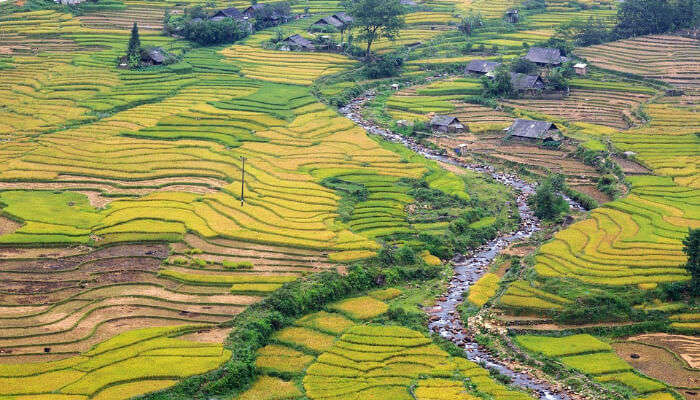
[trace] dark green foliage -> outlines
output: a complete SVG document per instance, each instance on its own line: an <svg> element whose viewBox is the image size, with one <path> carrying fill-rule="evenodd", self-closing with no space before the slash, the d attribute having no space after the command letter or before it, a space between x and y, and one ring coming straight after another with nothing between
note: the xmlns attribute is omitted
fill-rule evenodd
<svg viewBox="0 0 700 400"><path fill-rule="evenodd" d="M589 323L628 320L632 317L633 311L632 305L628 299L614 294L604 293L580 297L571 305L565 307L565 309L559 312L555 319L560 322L573 323Z"/></svg>
<svg viewBox="0 0 700 400"><path fill-rule="evenodd" d="M689 257L686 265L688 272L692 275L691 290L694 295L700 294L700 229L689 229L689 233L687 238L683 240L684 247L683 248L684 253Z"/></svg>
<svg viewBox="0 0 700 400"><path fill-rule="evenodd" d="M226 18L219 21L204 20L193 22L191 20L183 24L181 34L188 39L201 45L206 46L234 42L248 36L249 32L245 24L230 18Z"/></svg>
<svg viewBox="0 0 700 400"><path fill-rule="evenodd" d="M571 54L574 48L572 43L562 38L558 37L552 37L547 40L542 42L537 43L536 46L540 47L544 47L555 48L559 49L564 56Z"/></svg>
<svg viewBox="0 0 700 400"><path fill-rule="evenodd" d="M333 178L327 178L321 181L321 184L326 187L336 190L341 197L338 207L338 213L342 221L346 222L350 220L355 204L356 204L367 199L369 193L366 187L362 184L343 180L339 178L331 177Z"/></svg>
<svg viewBox="0 0 700 400"><path fill-rule="evenodd" d="M609 41L611 38L611 33L603 19L590 17L587 20L575 19L564 23L556 28L556 35L566 40L572 41L577 46L587 46L599 44Z"/></svg>
<svg viewBox="0 0 700 400"><path fill-rule="evenodd" d="M690 27L691 22L698 17L694 15L694 11L697 11L697 5L693 6L693 2L697 2L697 0L682 0L672 3L667 0L630 0L624 2L619 5L617 17L618 22L613 31L617 38L623 38L632 37L650 34L656 34L679 28Z"/></svg>
<svg viewBox="0 0 700 400"><path fill-rule="evenodd" d="M502 66L496 69L493 79L486 77L482 77L483 93L483 97L510 97L513 92L511 81L510 73L506 67Z"/></svg>
<svg viewBox="0 0 700 400"><path fill-rule="evenodd" d="M484 22L482 17L480 13L474 14L470 12L466 17L462 18L458 26L458 30L467 37L471 36L477 29L484 26Z"/></svg>
<svg viewBox="0 0 700 400"><path fill-rule="evenodd" d="M511 65L510 71L515 73L532 74L536 72L538 68L536 64L524 58L516 58Z"/></svg>
<svg viewBox="0 0 700 400"><path fill-rule="evenodd" d="M397 75L400 73L403 65L403 58L397 56L388 55L377 57L364 64L363 73L368 79L377 79L389 77Z"/></svg>
<svg viewBox="0 0 700 400"><path fill-rule="evenodd" d="M131 32L131 34L127 50L127 57L128 63L130 68L134 68L138 67L141 59L141 47L138 29L136 21L134 23Z"/></svg>
<svg viewBox="0 0 700 400"><path fill-rule="evenodd" d="M551 179L547 179L538 186L535 195L530 197L528 201L534 209L534 214L539 218L545 220L553 220L563 213L567 212L569 208L568 204L561 195L557 194Z"/></svg>
<svg viewBox="0 0 700 400"><path fill-rule="evenodd" d="M365 52L366 56L369 56L373 42L378 39L383 37L389 39L393 39L399 34L399 30L406 25L403 16L405 12L403 5L397 0L345 0L343 3L347 13L354 18L353 24L358 31L358 37L362 40L366 41L367 45Z"/></svg>
<svg viewBox="0 0 700 400"><path fill-rule="evenodd" d="M408 266L417 264L419 262L419 258L411 247L404 245L398 247L390 245L385 245L379 250L377 258L381 265L388 267L397 266Z"/></svg>
<svg viewBox="0 0 700 400"><path fill-rule="evenodd" d="M552 89L557 90L564 90L568 89L569 84L563 68L553 68L550 72L547 77L547 86Z"/></svg>
<svg viewBox="0 0 700 400"><path fill-rule="evenodd" d="M266 3L260 8L255 10L253 17L255 21L254 28L258 30L277 25L290 17L291 13L291 5L287 2L275 2L273 3Z"/></svg>

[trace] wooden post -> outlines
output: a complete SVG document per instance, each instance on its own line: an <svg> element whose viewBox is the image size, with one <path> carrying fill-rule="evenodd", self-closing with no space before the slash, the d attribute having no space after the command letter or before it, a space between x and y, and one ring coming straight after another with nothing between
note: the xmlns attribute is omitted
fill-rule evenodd
<svg viewBox="0 0 700 400"><path fill-rule="evenodd" d="M241 196L241 206L245 205L244 204L244 189L245 169L245 165L246 157L242 156L241 155L242 163L242 169Z"/></svg>

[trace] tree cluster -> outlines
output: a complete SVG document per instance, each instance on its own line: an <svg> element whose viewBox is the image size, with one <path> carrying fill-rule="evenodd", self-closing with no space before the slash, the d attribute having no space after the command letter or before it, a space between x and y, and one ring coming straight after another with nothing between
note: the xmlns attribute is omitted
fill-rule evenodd
<svg viewBox="0 0 700 400"><path fill-rule="evenodd" d="M557 37L570 41L577 46L590 46L610 41L651 34L658 34L679 29L696 28L700 25L700 0L627 0L619 5L618 12L612 28L607 27L611 24L600 18L590 17L586 20L576 19L563 24L557 28Z"/></svg>
<svg viewBox="0 0 700 400"><path fill-rule="evenodd" d="M385 38L392 40L398 36L399 30L405 26L405 20L403 16L406 12L400 0L345 0L343 4L348 14L353 17L353 25L359 29L358 38L367 42L365 53L366 57L370 55L372 43L381 38Z"/></svg>
<svg viewBox="0 0 700 400"><path fill-rule="evenodd" d="M550 178L543 181L538 187L534 196L530 197L529 202L530 205L533 209L535 216L543 220L554 220L569 210L569 205L563 197L557 193L563 183Z"/></svg>

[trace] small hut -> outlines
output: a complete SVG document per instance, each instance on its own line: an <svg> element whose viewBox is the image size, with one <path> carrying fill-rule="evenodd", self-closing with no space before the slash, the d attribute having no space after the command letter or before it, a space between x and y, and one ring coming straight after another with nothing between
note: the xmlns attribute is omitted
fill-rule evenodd
<svg viewBox="0 0 700 400"><path fill-rule="evenodd" d="M583 63L578 63L573 66L573 68L575 73L579 75L587 75L587 64Z"/></svg>
<svg viewBox="0 0 700 400"><path fill-rule="evenodd" d="M510 80L512 88L515 92L524 93L534 94L543 90L545 85L539 75L529 75L518 73L510 73Z"/></svg>
<svg viewBox="0 0 700 400"><path fill-rule="evenodd" d="M501 65L501 63L482 60L474 59L476 60L471 60L468 64L465 69L465 74L485 75L489 73L494 71L497 67Z"/></svg>
<svg viewBox="0 0 700 400"><path fill-rule="evenodd" d="M244 9L242 13L245 17L250 18L254 18L256 13L262 11L264 8L264 4L258 4L260 3L249 6L248 8Z"/></svg>
<svg viewBox="0 0 700 400"><path fill-rule="evenodd" d="M166 59L166 52L161 48L157 47L153 47L142 51L141 58L143 64L150 65L160 65L164 63Z"/></svg>
<svg viewBox="0 0 700 400"><path fill-rule="evenodd" d="M505 20L510 23L515 24L519 22L519 10L517 9L511 9L506 11L505 16Z"/></svg>
<svg viewBox="0 0 700 400"><path fill-rule="evenodd" d="M230 19L241 20L246 19L244 15L241 11L236 8L231 8L223 9L216 12L210 19L213 21L219 21L225 19Z"/></svg>
<svg viewBox="0 0 700 400"><path fill-rule="evenodd" d="M353 19L351 16L344 12L339 12L331 16L340 21L347 26L348 26L353 23Z"/></svg>
<svg viewBox="0 0 700 400"><path fill-rule="evenodd" d="M309 40L297 34L295 34L286 38L279 42L280 46L280 50L287 51L311 51L315 50L314 44Z"/></svg>
<svg viewBox="0 0 700 400"><path fill-rule="evenodd" d="M430 122L431 129L435 132L446 133L459 133L468 129L461 123L457 117L444 115L435 115Z"/></svg>
<svg viewBox="0 0 700 400"><path fill-rule="evenodd" d="M525 59L541 66L557 66L561 64L566 61L566 57L562 56L560 50L556 48L531 47L525 57Z"/></svg>
<svg viewBox="0 0 700 400"><path fill-rule="evenodd" d="M560 141L561 137L559 129L554 123L546 121L541 121L522 119L516 119L513 123L507 130L508 135L511 137L529 140L556 141Z"/></svg>
<svg viewBox="0 0 700 400"><path fill-rule="evenodd" d="M336 16L330 15L332 16L327 16L320 19L313 23L311 27L331 27L335 28L339 30L344 27L344 23L335 17Z"/></svg>

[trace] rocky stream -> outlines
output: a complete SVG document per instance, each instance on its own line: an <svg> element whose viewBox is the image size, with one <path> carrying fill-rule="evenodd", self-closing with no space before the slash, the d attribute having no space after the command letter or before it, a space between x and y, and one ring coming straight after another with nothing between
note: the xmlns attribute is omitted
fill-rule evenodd
<svg viewBox="0 0 700 400"><path fill-rule="evenodd" d="M517 194L517 204L522 222L515 232L502 234L468 254L456 256L453 260L453 274L446 291L438 300L436 305L429 310L429 329L454 343L464 349L467 358L509 377L513 386L531 390L538 394L540 399L549 400L569 400L570 396L560 390L554 389L549 384L524 373L515 371L507 363L497 359L474 341L464 324L457 308L464 300L464 295L468 288L486 273L489 265L498 254L512 243L526 239L541 228L539 220L527 204L527 198L535 192L536 186L521 179L517 175L497 171L493 166L478 164L466 164L454 158L442 155L418 143L414 140L389 131L364 118L362 112L364 105L375 96L371 91L355 99L338 111L373 135L378 135L389 141L400 143L427 158L454 165L491 176L495 180L514 189ZM565 197L574 209L582 210L578 204Z"/></svg>

